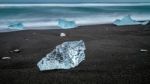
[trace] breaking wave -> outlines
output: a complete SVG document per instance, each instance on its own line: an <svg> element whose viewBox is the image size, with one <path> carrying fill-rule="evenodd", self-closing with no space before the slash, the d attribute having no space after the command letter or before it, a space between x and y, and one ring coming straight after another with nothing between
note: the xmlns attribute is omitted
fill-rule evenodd
<svg viewBox="0 0 150 84"><path fill-rule="evenodd" d="M5 30L3 29L8 29L8 26L10 22L22 22L27 29L53 29L58 28L57 25L57 23L58 19L63 18L61 19L74 20L79 26L82 25L87 25L100 24L111 23L115 20L119 18L121 18L126 15L131 15L132 18L136 20L150 20L150 4L148 3L126 4L106 4L102 3L104 4L0 4L0 31Z"/></svg>

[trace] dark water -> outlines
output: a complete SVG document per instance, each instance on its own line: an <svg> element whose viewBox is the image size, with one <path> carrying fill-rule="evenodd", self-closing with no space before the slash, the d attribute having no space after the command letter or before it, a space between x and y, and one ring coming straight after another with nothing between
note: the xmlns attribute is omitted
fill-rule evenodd
<svg viewBox="0 0 150 84"><path fill-rule="evenodd" d="M23 22L25 26L29 28L30 27L34 28L39 27L47 27L52 28L49 26L56 26L57 24L57 20L61 18L63 18L69 20L74 20L79 25L99 24L108 23L112 23L115 19L120 18L121 18L126 15L131 15L132 18L136 20L150 20L150 6L103 6L81 7L50 7L44 6L46 7L0 7L0 20L1 26L0 24L0 29L6 29L8 25L8 23L13 22Z"/></svg>

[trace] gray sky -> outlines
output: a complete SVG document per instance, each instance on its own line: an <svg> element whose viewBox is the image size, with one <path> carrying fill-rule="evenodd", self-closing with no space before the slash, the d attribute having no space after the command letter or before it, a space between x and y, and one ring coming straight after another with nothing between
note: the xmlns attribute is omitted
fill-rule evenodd
<svg viewBox="0 0 150 84"><path fill-rule="evenodd" d="M46 2L44 3L50 2L48 3L53 2L150 2L150 0L0 0L0 3L9 3L14 2L12 3L19 2L30 2L28 3L32 2L36 2L34 3L39 2L44 2L42 3Z"/></svg>

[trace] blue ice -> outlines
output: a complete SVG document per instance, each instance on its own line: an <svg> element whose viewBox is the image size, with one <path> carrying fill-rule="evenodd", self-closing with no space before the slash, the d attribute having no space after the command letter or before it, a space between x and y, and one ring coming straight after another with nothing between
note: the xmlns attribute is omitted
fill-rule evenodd
<svg viewBox="0 0 150 84"><path fill-rule="evenodd" d="M18 30L23 30L24 26L22 22L11 22L13 23L9 23L8 27L9 29Z"/></svg>
<svg viewBox="0 0 150 84"><path fill-rule="evenodd" d="M85 46L84 41L82 40L78 41L68 41L61 44L57 46L56 47L53 51L49 53L38 62L37 65L39 67L40 71L48 70L59 69L68 69L73 68L77 66L84 60L85 60L85 55L84 50L86 49Z"/></svg>
<svg viewBox="0 0 150 84"><path fill-rule="evenodd" d="M68 29L77 27L76 23L74 22L76 21L70 21L63 19L59 19L58 22L58 26L62 28L63 29Z"/></svg>
<svg viewBox="0 0 150 84"><path fill-rule="evenodd" d="M128 15L122 18L123 19L118 19L113 22L113 24L117 25L117 26L130 25L140 25L138 24L145 25L146 25L150 22L148 21L136 21L132 19L130 15Z"/></svg>

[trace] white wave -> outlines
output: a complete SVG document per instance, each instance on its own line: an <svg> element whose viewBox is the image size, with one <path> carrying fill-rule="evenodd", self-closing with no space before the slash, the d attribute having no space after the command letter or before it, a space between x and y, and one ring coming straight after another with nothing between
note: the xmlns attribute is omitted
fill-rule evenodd
<svg viewBox="0 0 150 84"><path fill-rule="evenodd" d="M83 25L91 23L92 24L97 23L101 24L100 23L104 24L102 23L108 23L112 22L116 19L121 18L129 14L101 14L103 15L96 14L98 15L93 15L86 17L78 17L74 18L74 17L63 18L68 20L72 20L77 21L75 22L79 25ZM19 22L22 21L20 22L25 21L23 22L25 26L29 27L33 27L46 26L56 26L57 24L57 20L60 18L54 18L56 19L49 21L51 20L47 21L43 21L45 20L40 18L39 19L37 18L35 19L30 18L26 19L17 19L10 21L9 22L13 22L14 20L14 22L17 21L15 22L19 21ZM150 18L149 14L131 14L131 17L136 20L150 20ZM8 22L8 21L7 20L4 22L3 20L2 20L4 24L6 22Z"/></svg>
<svg viewBox="0 0 150 84"><path fill-rule="evenodd" d="M74 20L78 26L89 25L102 24L111 23L117 19L121 19L122 18L126 15L128 14L107 14L109 15L104 14L102 15L92 15L87 17L83 17L73 18L75 17L70 18L66 18L64 19L70 20ZM23 24L25 28L25 29L29 30L27 29L58 29L57 23L58 24L57 20L49 21L43 21L45 20L37 21L31 21L31 23L29 18L27 21L23 22ZM144 20L150 20L150 18L149 14L142 14L144 15L140 14L133 14L135 15L131 15L131 17L132 19L140 21L141 19L141 21ZM2 23L1 22L0 28L0 32L4 32L5 29L5 32L10 31L8 27L8 23L7 21Z"/></svg>
<svg viewBox="0 0 150 84"><path fill-rule="evenodd" d="M100 6L150 6L150 3L79 3L77 4L0 4L1 9L3 7L85 7Z"/></svg>

